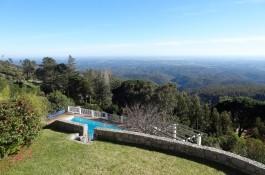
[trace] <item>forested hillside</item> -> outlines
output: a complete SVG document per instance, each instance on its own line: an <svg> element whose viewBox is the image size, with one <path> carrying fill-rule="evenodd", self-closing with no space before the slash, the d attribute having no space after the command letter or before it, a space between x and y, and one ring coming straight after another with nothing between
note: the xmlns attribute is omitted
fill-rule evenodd
<svg viewBox="0 0 265 175"><path fill-rule="evenodd" d="M199 95L202 101L207 102L214 104L218 103L220 98L223 96L227 96L234 97L243 96L252 98L257 100L261 100L264 101L265 99L265 85L259 85L249 84L241 85L236 84L232 85L221 85L209 86L202 88L196 89L192 91L191 92Z"/></svg>
<svg viewBox="0 0 265 175"><path fill-rule="evenodd" d="M178 88L188 90L192 90L209 86L230 85L258 85L262 84L265 85L265 61L252 59L251 61L230 58L231 60L219 58L210 58L206 59L194 58L189 58L185 59L177 58L174 61L173 58L137 58L137 57L131 60L129 59L102 58L94 59L92 58L88 61L79 60L77 63L78 67L82 70L88 67L95 69L104 69L111 70L114 75L127 79L141 79L151 81L160 84L168 83L169 82L177 84Z"/></svg>

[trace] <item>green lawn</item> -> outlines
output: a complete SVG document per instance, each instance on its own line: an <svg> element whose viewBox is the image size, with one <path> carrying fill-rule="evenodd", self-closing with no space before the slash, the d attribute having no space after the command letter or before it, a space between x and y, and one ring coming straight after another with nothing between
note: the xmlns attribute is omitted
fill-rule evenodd
<svg viewBox="0 0 265 175"><path fill-rule="evenodd" d="M29 174L40 175L60 175L101 174L145 174L149 175L162 174L179 174L184 175L205 174L210 175L225 174L225 173L209 166L181 158L165 154L133 147L114 144L106 142L96 141L88 145L80 144L67 139L68 135L48 130L43 130L40 136L32 146L26 149L22 150L19 154L0 161L0 174L13 175L25 175Z"/></svg>

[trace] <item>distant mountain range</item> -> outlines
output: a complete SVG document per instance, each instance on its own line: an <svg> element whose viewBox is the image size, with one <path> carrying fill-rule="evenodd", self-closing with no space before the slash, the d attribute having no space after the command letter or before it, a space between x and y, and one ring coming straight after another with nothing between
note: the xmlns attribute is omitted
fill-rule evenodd
<svg viewBox="0 0 265 175"><path fill-rule="evenodd" d="M232 59L217 60L213 59L181 59L175 60L171 59L167 60L153 59L109 59L89 59L77 60L77 67L82 70L90 68L97 69L106 69L111 70L113 74L124 79L142 79L152 81L158 84L163 84L169 82L176 83L180 89L196 89L208 86L225 85L251 85L249 84L258 85L265 85L265 59L254 60Z"/></svg>

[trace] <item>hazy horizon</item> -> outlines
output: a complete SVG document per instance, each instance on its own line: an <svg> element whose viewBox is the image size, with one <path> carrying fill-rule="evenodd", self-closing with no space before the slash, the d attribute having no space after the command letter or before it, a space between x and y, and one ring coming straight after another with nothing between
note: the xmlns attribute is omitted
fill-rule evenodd
<svg viewBox="0 0 265 175"><path fill-rule="evenodd" d="M243 61L247 62L256 61L265 61L265 56L260 57L252 56L200 56L80 56L80 57L72 55L75 58L77 62L84 61L91 61L95 60L102 61L124 61L128 60L133 61L188 61L186 62L193 61L204 61L217 62L224 61L222 62L237 61ZM63 56L54 56L50 55L35 57L26 56L14 57L9 57L2 55L2 57L0 57L0 60L6 60L10 58L16 63L19 63L19 61L25 59L29 59L34 60L40 63L43 58L45 57L49 57L53 58L59 62L67 62L69 55Z"/></svg>

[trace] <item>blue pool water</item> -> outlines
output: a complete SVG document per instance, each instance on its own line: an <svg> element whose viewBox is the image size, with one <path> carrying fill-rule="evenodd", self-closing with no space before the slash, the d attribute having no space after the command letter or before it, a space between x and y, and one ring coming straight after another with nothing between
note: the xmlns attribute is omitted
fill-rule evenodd
<svg viewBox="0 0 265 175"><path fill-rule="evenodd" d="M119 130L122 129L117 126L112 124L107 124L103 122L87 119L78 117L74 117L71 121L79 123L85 124L89 127L88 128L89 139L92 140L94 135L94 129L97 128L104 128L115 129Z"/></svg>

